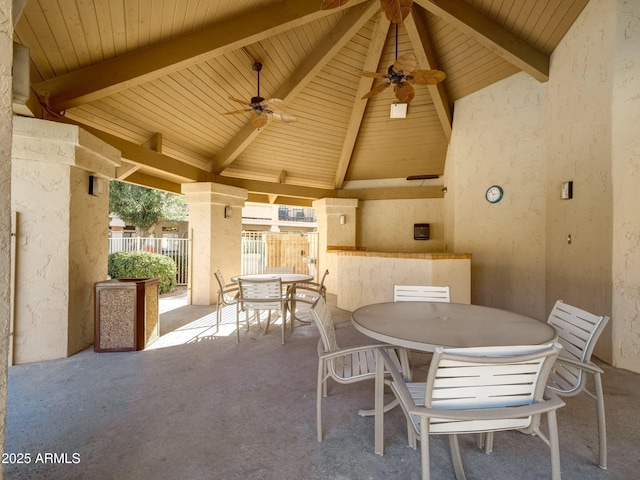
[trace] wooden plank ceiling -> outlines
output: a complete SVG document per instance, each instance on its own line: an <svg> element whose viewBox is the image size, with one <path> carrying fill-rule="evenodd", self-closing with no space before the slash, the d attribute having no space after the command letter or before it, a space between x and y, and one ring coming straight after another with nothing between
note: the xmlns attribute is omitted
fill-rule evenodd
<svg viewBox="0 0 640 480"><path fill-rule="evenodd" d="M405 180L408 176L442 175L450 135L454 101L523 70L541 82L548 80L549 56L589 0L414 0L411 14L399 25L390 23L380 11L379 0L351 0L337 9L321 10L322 0L279 1L275 0L28 0L15 30L14 40L30 49L32 98L28 105L34 116L79 124L123 151L119 179L179 193L181 182L215 181L249 189L250 200L305 205L320 197L396 198L441 197L440 180ZM448 75L438 86L417 86L405 119L389 119L390 105L396 101L391 87L369 100L360 99L379 81L357 75L360 70L386 72L398 54L415 53L420 69L440 69ZM261 61L260 94L265 98L281 98L297 122L285 123L274 120L258 130L250 124L250 114L224 115L241 107L228 96L248 100L257 94L258 79L252 65Z"/></svg>

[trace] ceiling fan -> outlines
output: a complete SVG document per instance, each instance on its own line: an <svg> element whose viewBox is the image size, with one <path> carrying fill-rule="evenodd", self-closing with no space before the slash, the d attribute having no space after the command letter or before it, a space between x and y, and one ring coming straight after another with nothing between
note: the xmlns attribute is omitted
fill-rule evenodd
<svg viewBox="0 0 640 480"><path fill-rule="evenodd" d="M388 20L393 23L402 23L405 18L410 14L413 2L413 0L380 0L381 8L384 12ZM337 8L347 3L350 0L323 0L321 8L324 10Z"/></svg>
<svg viewBox="0 0 640 480"><path fill-rule="evenodd" d="M357 72L363 76L373 78L383 79L383 82L374 87L366 94L361 99L366 99L371 98L385 90L389 86L394 85L394 92L397 99L403 103L408 103L414 98L415 94L414 83L420 85L434 85L441 82L446 78L446 74L439 70L415 70L417 63L417 59L413 53L408 53L398 56L398 24L396 24L396 60L393 65L389 66L386 74L374 72Z"/></svg>
<svg viewBox="0 0 640 480"><path fill-rule="evenodd" d="M284 101L276 98L265 99L260 96L260 72L263 65L259 62L254 62L252 68L257 74L257 95L251 98L250 102L229 96L230 99L249 108L227 112L223 113L227 115L234 114L242 114L247 112L251 112L251 122L255 129L265 126L271 118L288 123L296 121L296 117L288 113L284 109Z"/></svg>

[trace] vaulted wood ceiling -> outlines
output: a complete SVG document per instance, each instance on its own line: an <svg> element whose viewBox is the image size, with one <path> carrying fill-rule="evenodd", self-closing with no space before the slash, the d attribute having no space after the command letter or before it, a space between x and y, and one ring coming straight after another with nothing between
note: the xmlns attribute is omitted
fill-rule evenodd
<svg viewBox="0 0 640 480"><path fill-rule="evenodd" d="M249 189L250 200L305 205L320 197L406 198L442 196L439 180L405 180L412 175L442 175L450 136L455 101L522 70L542 82L548 79L550 55L589 0L414 0L412 12L397 29L381 14L379 0L351 0L335 10L321 10L322 0L28 0L16 27L14 40L30 49L33 99L28 105L35 116L79 124L122 151L123 162L116 175L123 180L179 193L181 183L210 180ZM396 58L396 41L399 54L414 52L420 68L444 70L448 78L436 86L418 86L405 119L389 119L390 106L395 100L392 88L369 100L360 99L375 82L356 73L363 70L385 72ZM299 119L293 123L272 122L257 131L251 126L249 114L223 115L239 106L227 97L249 99L257 93L257 75L251 65L261 61L260 94L286 101L286 110Z"/></svg>

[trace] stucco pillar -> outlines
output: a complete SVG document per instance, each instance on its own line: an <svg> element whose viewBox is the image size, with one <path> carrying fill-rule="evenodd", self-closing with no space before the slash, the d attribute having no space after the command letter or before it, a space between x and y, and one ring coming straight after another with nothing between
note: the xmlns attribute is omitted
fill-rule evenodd
<svg viewBox="0 0 640 480"><path fill-rule="evenodd" d="M23 363L67 357L91 345L94 339L94 283L107 279L108 231L108 179L114 178L121 156L119 151L76 126L31 118L15 116L13 120L12 168L11 177L11 205L17 216L17 251L14 342L14 363ZM90 176L101 178L102 192L89 193Z"/></svg>
<svg viewBox="0 0 640 480"><path fill-rule="evenodd" d="M325 280L325 286L330 293L336 293L338 270L336 255L327 253L328 247L356 247L356 210L358 206L358 199L350 199L324 198L313 202L313 206L316 212L318 227L318 278L328 269L330 273Z"/></svg>
<svg viewBox="0 0 640 480"><path fill-rule="evenodd" d="M6 18L7 13L11 17L12 7L12 0L0 0L0 450L4 452L5 440L8 356L8 349L9 327L11 315L10 280L11 251L10 247L11 239L11 209L10 205L11 177L11 148L12 126L11 118L12 92L12 43L13 31L11 18ZM3 470L0 466L0 479L3 479Z"/></svg>
<svg viewBox="0 0 640 480"><path fill-rule="evenodd" d="M214 274L219 268L228 283L231 276L241 274L241 252L242 208L248 196L247 190L240 188L207 182L181 185L189 210L189 236L192 240L190 292L190 302L195 305L211 305L217 303L218 285Z"/></svg>

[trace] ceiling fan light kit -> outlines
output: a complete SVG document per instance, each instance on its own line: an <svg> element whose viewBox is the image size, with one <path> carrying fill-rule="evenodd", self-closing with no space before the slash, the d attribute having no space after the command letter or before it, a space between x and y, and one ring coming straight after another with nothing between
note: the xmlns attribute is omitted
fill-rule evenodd
<svg viewBox="0 0 640 480"><path fill-rule="evenodd" d="M393 103L391 104L390 113L390 118L406 118L407 112L407 108L408 104L406 103Z"/></svg>

